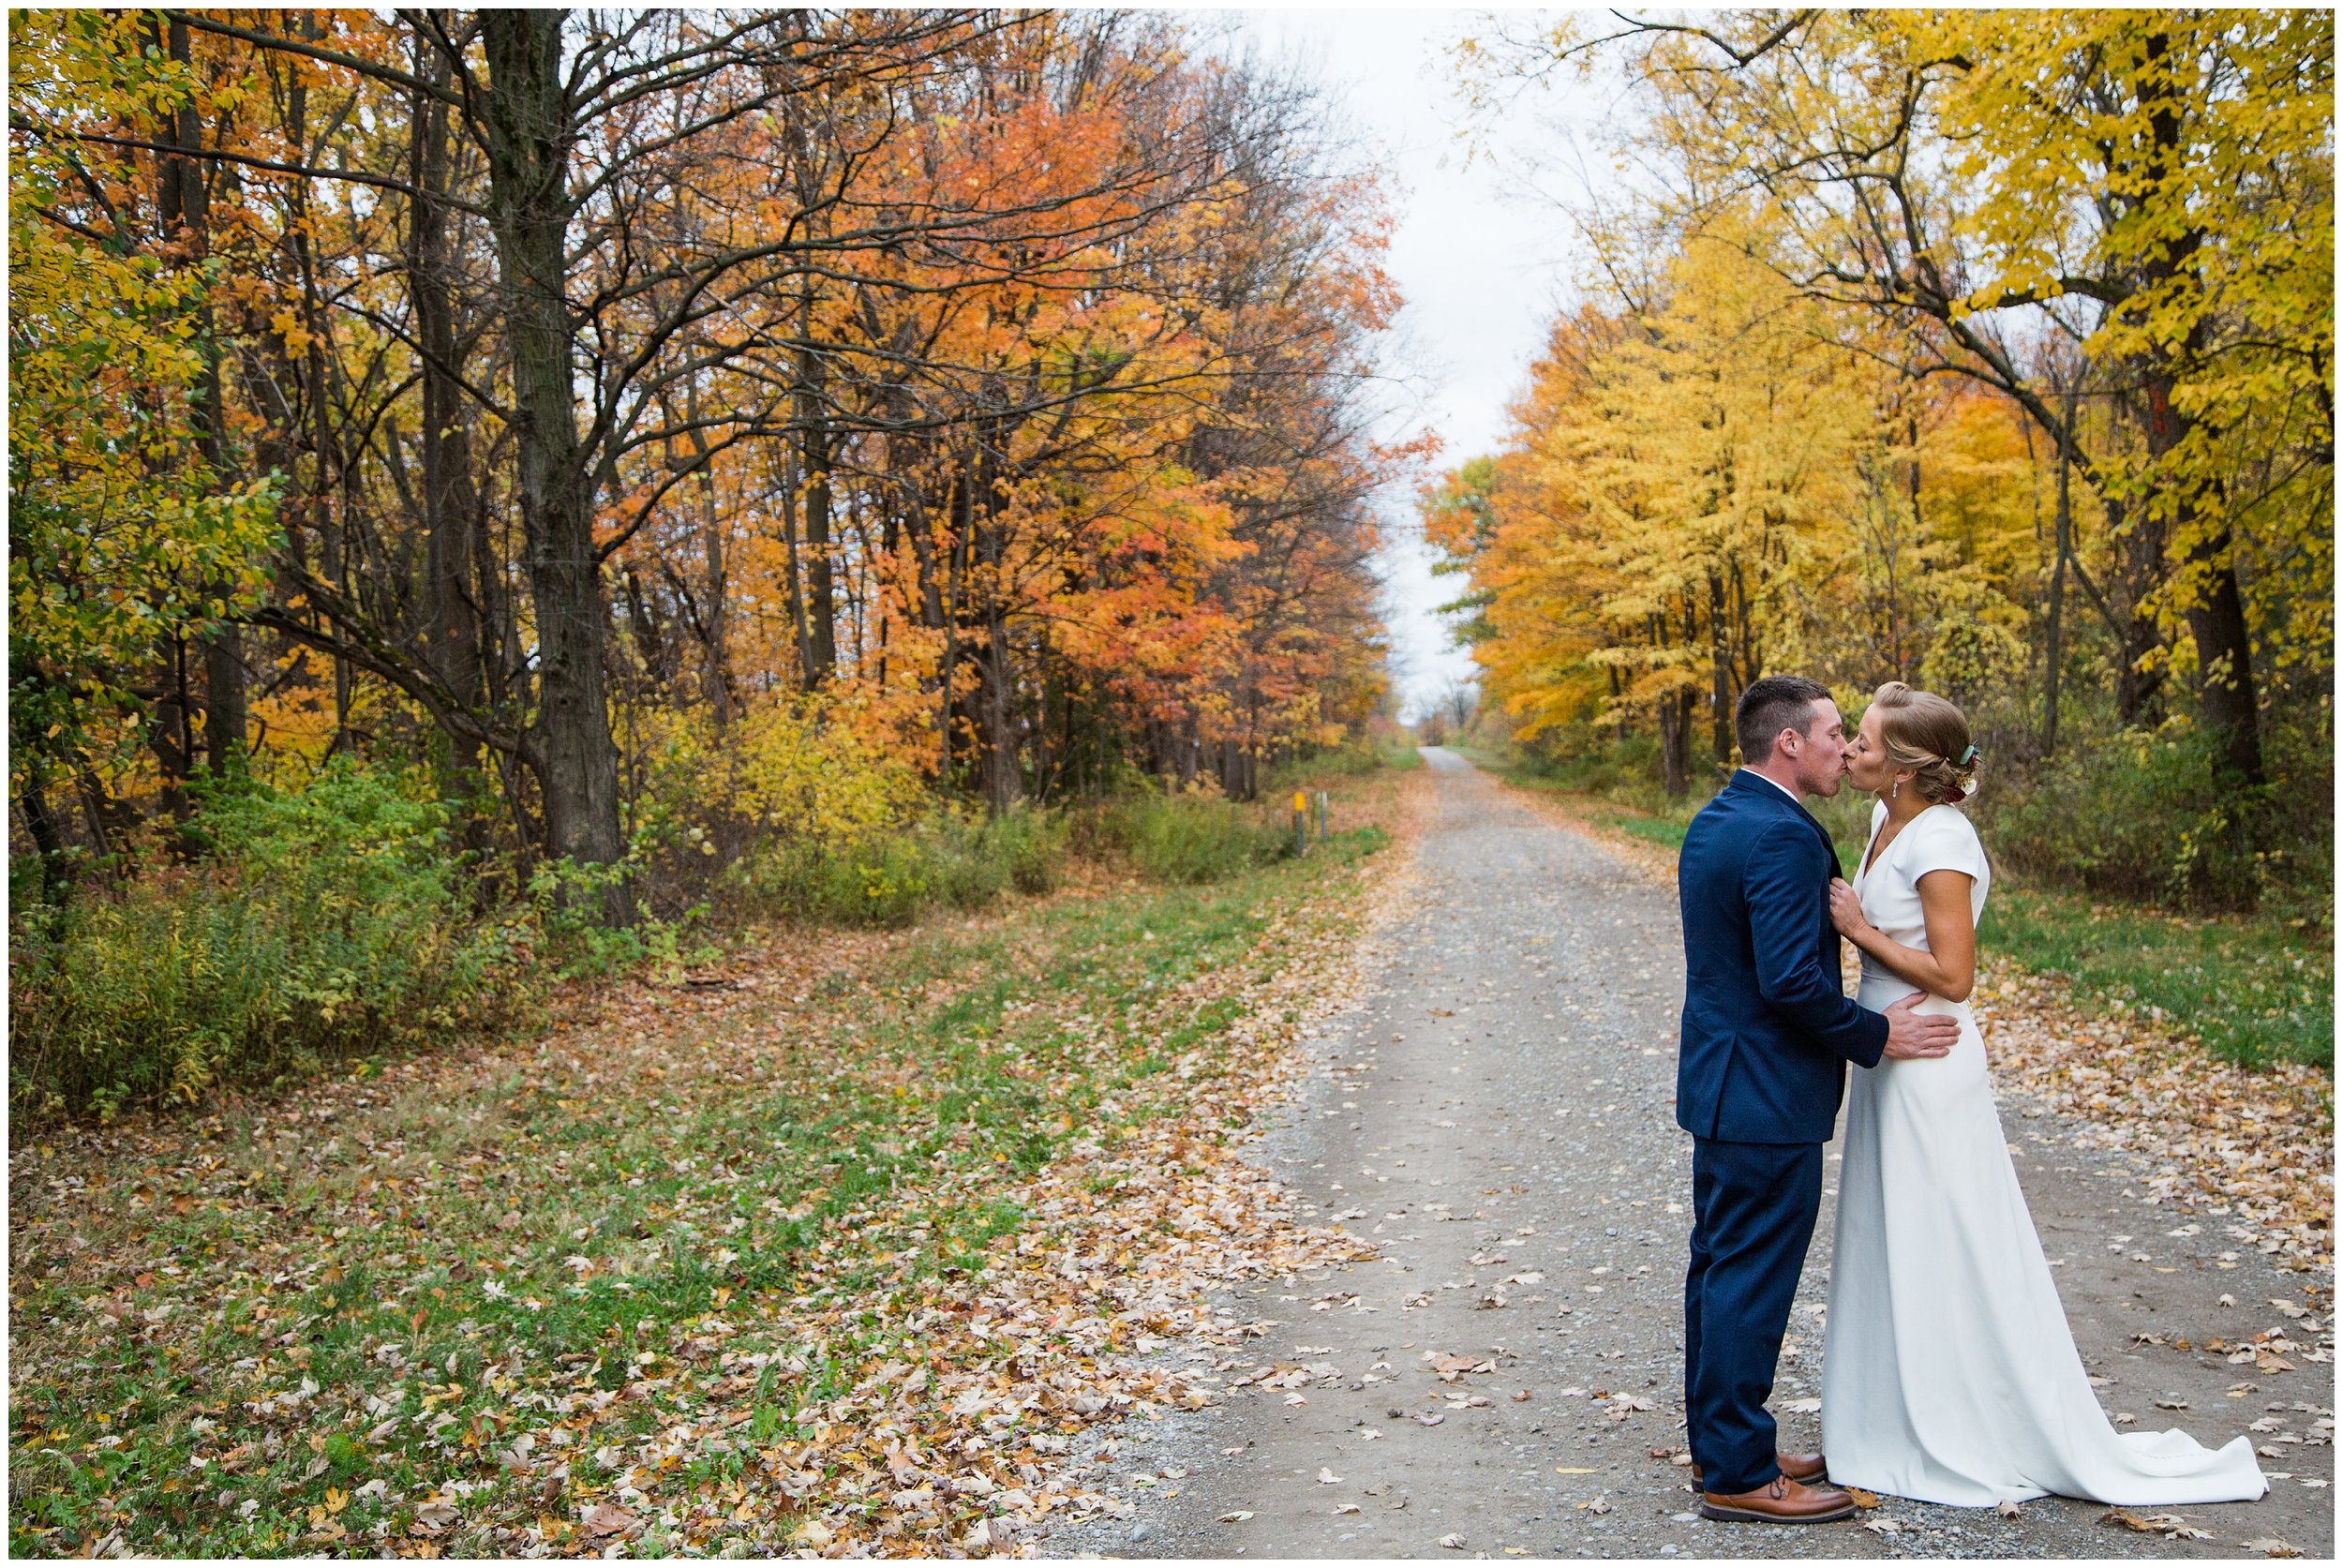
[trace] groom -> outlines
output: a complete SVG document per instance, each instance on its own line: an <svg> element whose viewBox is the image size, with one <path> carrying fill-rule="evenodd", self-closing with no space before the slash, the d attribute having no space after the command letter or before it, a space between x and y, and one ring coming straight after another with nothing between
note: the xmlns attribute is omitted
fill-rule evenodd
<svg viewBox="0 0 2343 1568"><path fill-rule="evenodd" d="M1845 768L1843 723L1825 686L1803 677L1770 676L1754 682L1739 701L1735 726L1745 765L1690 825L1679 859L1679 894L1688 963L1677 1098L1679 1125L1694 1134L1694 1225L1686 1286L1686 1414L1702 1515L1719 1520L1819 1522L1851 1516L1854 1499L1826 1484L1823 1456L1781 1454L1766 1405L1798 1280L1819 1208L1823 1152L1842 1100L1844 1064L1947 1055L1959 1037L1955 1019L1911 1013L1917 993L1876 1014L1844 996L1828 893L1838 863L1828 832L1802 807L1802 795L1835 796Z"/></svg>

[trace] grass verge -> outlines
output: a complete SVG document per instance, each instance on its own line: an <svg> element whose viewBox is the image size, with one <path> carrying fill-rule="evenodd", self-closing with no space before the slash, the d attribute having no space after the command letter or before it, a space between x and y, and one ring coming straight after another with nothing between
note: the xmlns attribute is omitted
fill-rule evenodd
<svg viewBox="0 0 2343 1568"><path fill-rule="evenodd" d="M992 1545L1067 1501L1044 1473L1074 1431L1133 1408L1127 1392L1080 1393L1163 1316L1130 1305L1129 1276L1181 1232L1185 1189L1250 1122L1256 1078L1278 1021L1252 1017L1280 970L1344 947L1382 829L1370 823L1208 887L1097 889L908 933L798 933L698 986L628 991L601 1021L510 1048L380 1062L273 1102L59 1133L11 1159L11 1547L18 1555L515 1555L757 1551L894 1539L899 1550ZM1067 1215L1137 1196L1146 1219L1075 1267Z"/></svg>

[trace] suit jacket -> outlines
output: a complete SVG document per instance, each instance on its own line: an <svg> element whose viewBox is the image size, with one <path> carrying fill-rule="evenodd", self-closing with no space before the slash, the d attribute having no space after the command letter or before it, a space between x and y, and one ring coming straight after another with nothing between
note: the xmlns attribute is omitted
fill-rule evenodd
<svg viewBox="0 0 2343 1568"><path fill-rule="evenodd" d="M1875 1066L1888 1039L1888 1021L1847 998L1842 986L1839 938L1829 919L1828 890L1838 863L1828 831L1783 789L1743 769L1695 816L1687 832L1679 863L1679 898L1687 960L1677 1100L1679 1125L1700 1137L1755 1143L1821 1143L1830 1139L1843 1094L1845 1064Z"/></svg>

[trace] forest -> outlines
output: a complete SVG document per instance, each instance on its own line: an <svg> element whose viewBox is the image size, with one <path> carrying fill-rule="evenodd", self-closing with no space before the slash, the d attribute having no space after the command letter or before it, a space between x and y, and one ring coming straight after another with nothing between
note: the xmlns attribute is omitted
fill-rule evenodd
<svg viewBox="0 0 2343 1568"><path fill-rule="evenodd" d="M1411 453L1379 441L1376 340L1398 304L1379 265L1387 219L1374 174L1324 137L1313 88L1219 51L1173 15L931 11L589 11L24 10L11 13L10 372L11 1103L31 1113L183 1098L380 1038L485 1021L525 975L679 959L709 913L810 912L870 924L1048 879L1069 834L1173 844L1252 830L1211 804L1254 799L1280 762L1358 745L1386 703L1366 499Z"/></svg>
<svg viewBox="0 0 2343 1568"><path fill-rule="evenodd" d="M1976 814L1995 856L2045 884L2197 914L2258 910L2323 942L2333 918L2333 16L2320 12L2074 11L1867 11L1728 12L1695 23L1614 16L1500 26L1460 52L1465 86L1486 122L1544 88L1618 96L1609 147L1629 194L1579 203L1582 305L1556 319L1498 450L1457 464L1425 490L1423 510L1481 669L1485 718L1551 775L1687 809L1730 770L1733 702L1761 674L1797 670L1827 681L1851 714L1890 679L1935 688L1966 706L1985 761Z"/></svg>

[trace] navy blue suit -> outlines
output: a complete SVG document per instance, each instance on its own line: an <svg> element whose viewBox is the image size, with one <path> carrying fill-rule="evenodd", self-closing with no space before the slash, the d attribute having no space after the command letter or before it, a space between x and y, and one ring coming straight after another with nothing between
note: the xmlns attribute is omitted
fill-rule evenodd
<svg viewBox="0 0 2343 1568"><path fill-rule="evenodd" d="M1725 1495L1761 1488L1777 1475L1775 1423L1765 1410L1799 1273L1819 1208L1823 1144L1833 1133L1848 1062L1873 1067L1887 1044L1888 1022L1844 996L1827 892L1838 863L1828 831L1782 788L1743 769L1692 821L1679 861L1679 898L1688 964L1676 1098L1679 1124L1694 1135L1694 1224L1686 1288L1686 1412L1693 1456L1704 1468L1704 1489Z"/></svg>

